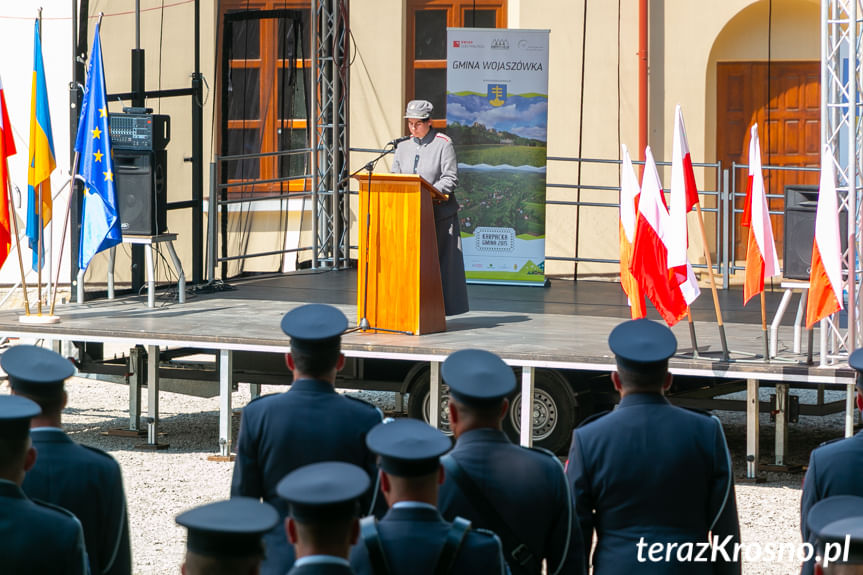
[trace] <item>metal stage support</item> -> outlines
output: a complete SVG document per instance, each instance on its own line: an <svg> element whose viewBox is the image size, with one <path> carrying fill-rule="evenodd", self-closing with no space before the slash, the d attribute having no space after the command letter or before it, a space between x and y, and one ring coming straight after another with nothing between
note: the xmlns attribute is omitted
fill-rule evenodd
<svg viewBox="0 0 863 575"><path fill-rule="evenodd" d="M312 268L347 268L349 261L349 197L346 180L348 171L349 48L348 0L314 0L312 12L312 75L314 79L312 90L312 127L311 132L312 198L314 206Z"/></svg>
<svg viewBox="0 0 863 575"><path fill-rule="evenodd" d="M860 112L861 50L861 16L863 12L858 0L822 0L822 16L821 123L822 143L830 146L836 170L840 209L847 212L847 249L843 255L843 270L846 280L846 292L847 327L844 332L840 326L838 314L822 322L822 334L826 333L828 341L826 357L822 357L822 365L847 360L848 354L861 345L861 327L860 272L857 255L861 250L862 241L859 208L861 198L860 163L863 156L863 142L861 138Z"/></svg>

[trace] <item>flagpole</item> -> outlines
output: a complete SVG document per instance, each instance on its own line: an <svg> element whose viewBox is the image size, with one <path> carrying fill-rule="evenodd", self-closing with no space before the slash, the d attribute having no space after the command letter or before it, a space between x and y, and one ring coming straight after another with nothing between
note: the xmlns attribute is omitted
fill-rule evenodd
<svg viewBox="0 0 863 575"><path fill-rule="evenodd" d="M16 249L20 272L24 298L25 315L29 317L30 311L29 300L21 250L21 245L15 209L11 192L11 185L7 178L5 186L10 208L10 219L12 220L16 241Z"/></svg>
<svg viewBox="0 0 863 575"><path fill-rule="evenodd" d="M722 360L729 360L729 354L724 326L715 279L710 253L703 221L703 217L700 205L700 202L695 204L700 233L710 282L714 305L720 337L720 341L722 350Z"/></svg>
<svg viewBox="0 0 863 575"><path fill-rule="evenodd" d="M769 363L769 348L768 333L766 325L766 305L765 294L762 286L762 291L760 292L761 312L761 317L762 329L764 345L764 361Z"/></svg>
<svg viewBox="0 0 863 575"><path fill-rule="evenodd" d="M55 280L55 288L52 294L49 315L54 316L57 291L56 285L59 281L62 256L64 250L66 234L70 217L71 206L74 199L74 193L75 187L74 182L80 157L80 153L76 151L74 156L72 169L70 175L69 186L70 192L64 219L60 247L56 269Z"/></svg>
<svg viewBox="0 0 863 575"><path fill-rule="evenodd" d="M698 352L696 335L694 323L691 312L690 308L687 304L686 312L689 326L690 337L693 348L693 359L698 358Z"/></svg>
<svg viewBox="0 0 863 575"><path fill-rule="evenodd" d="M38 184L38 211L37 250L37 294L38 298L37 305L37 315L42 316L42 288L41 284L42 278L42 262L43 240L43 217L42 194L43 194L42 183Z"/></svg>
<svg viewBox="0 0 863 575"><path fill-rule="evenodd" d="M38 186L38 198L37 223L38 227L37 236L37 294L38 298L37 305L37 315L42 316L42 295L41 291L42 271L43 230L43 212L42 195L43 191L41 181ZM38 10L39 34L39 48L41 52L42 15L42 6Z"/></svg>

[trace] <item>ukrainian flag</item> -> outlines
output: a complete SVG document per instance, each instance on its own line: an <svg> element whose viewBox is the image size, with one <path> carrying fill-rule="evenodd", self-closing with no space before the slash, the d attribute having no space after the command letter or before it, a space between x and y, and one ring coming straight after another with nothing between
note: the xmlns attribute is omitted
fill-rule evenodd
<svg viewBox="0 0 863 575"><path fill-rule="evenodd" d="M42 56L39 20L36 20L34 40L34 66L31 97L31 108L28 177L28 201L26 231L33 254L32 266L34 270L38 270L38 245L40 229L50 222L52 215L52 199L50 183L50 174L56 167L44 65ZM38 209L39 187L40 183L42 187L41 226ZM44 256L42 260L44 266Z"/></svg>

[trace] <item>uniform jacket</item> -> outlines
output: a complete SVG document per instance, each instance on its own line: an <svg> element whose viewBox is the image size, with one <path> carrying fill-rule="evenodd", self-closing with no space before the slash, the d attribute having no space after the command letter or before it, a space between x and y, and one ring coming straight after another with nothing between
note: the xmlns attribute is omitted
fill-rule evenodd
<svg viewBox="0 0 863 575"><path fill-rule="evenodd" d="M455 189L458 183L457 164L455 152L450 138L444 134L433 129L422 139L412 138L400 143L396 150L392 166L392 173L414 173L419 175L429 182L439 191L450 196L448 201L434 205L435 220L444 219L455 214L459 207L454 194Z"/></svg>
<svg viewBox="0 0 863 575"><path fill-rule="evenodd" d="M311 463L333 460L353 463L367 470L374 486L377 475L375 456L366 448L365 437L368 431L382 420L381 412L372 405L340 394L327 382L308 379L294 381L288 392L263 397L249 403L243 410L230 495L260 498L274 506L284 520L288 513L288 504L277 495L276 488L279 481L293 470ZM290 568L294 560L293 548L286 539L283 520L274 529L265 535L266 558L262 564L262 575L284 575ZM367 510L374 494L370 493L363 503L363 512Z"/></svg>
<svg viewBox="0 0 863 575"><path fill-rule="evenodd" d="M810 456L809 466L805 476L801 501L801 517L800 522L803 541L814 543L814 538L807 527L807 519L809 511L814 504L827 497L838 495L850 495L863 496L863 435L862 431L852 437L827 443L813 450ZM805 563L801 573L808 575L813 572L813 561Z"/></svg>
<svg viewBox="0 0 863 575"><path fill-rule="evenodd" d="M444 520L438 511L430 506L393 508L378 522L377 527L391 575L432 575L451 524ZM452 571L452 575L503 574L505 568L499 540L493 534L470 529L460 548ZM373 575L366 546L361 537L351 554L351 566L358 575Z"/></svg>
<svg viewBox="0 0 863 575"><path fill-rule="evenodd" d="M349 565L342 563L343 559L324 556L315 556L307 558L302 565L294 565L288 573L288 575L354 575L354 572Z"/></svg>
<svg viewBox="0 0 863 575"><path fill-rule="evenodd" d="M3 573L37 575L83 575L89 572L81 523L70 513L52 505L31 501L15 483L0 479L0 569Z"/></svg>
<svg viewBox="0 0 863 575"><path fill-rule="evenodd" d="M586 561L582 546L582 540L563 468L551 453L514 446L502 431L491 429L477 429L461 434L450 454L499 513L523 544L527 546L538 560L547 558L549 575L555 573L563 560L560 573L570 574L585 573ZM452 478L446 478L439 495L439 507L444 517L450 519L460 515L470 520L474 526L494 531L495 527L488 518L480 516Z"/></svg>
<svg viewBox="0 0 863 575"><path fill-rule="evenodd" d="M31 437L37 452L37 463L26 475L22 488L29 497L55 504L72 512L80 521L83 528L92 575L129 575L131 571L131 556L126 501L120 467L112 457L103 451L75 443L60 428L36 428L31 431Z"/></svg>
<svg viewBox="0 0 863 575"><path fill-rule="evenodd" d="M460 231L460 225L457 213L459 207L454 191L458 183L456 155L450 138L432 128L423 139L411 138L399 144L396 150L392 168L393 173L417 173L443 193L450 195L446 202L434 202L435 227L446 316L466 313L469 309Z"/></svg>
<svg viewBox="0 0 863 575"><path fill-rule="evenodd" d="M640 393L624 396L615 411L574 430L567 471L575 501L585 549L589 549L594 530L598 539L592 560L595 575L646 573L666 574L740 573L740 564L722 561L723 555L717 554L717 562L694 562L711 529L721 544L730 536L725 549L732 555L734 543L739 541L739 528L729 454L718 419L673 406L660 394ZM672 562L650 562L645 548L641 555L644 561L638 561L638 547L642 537L645 543L693 543L673 551ZM687 549L692 549L690 562L675 562L679 550L686 559Z"/></svg>

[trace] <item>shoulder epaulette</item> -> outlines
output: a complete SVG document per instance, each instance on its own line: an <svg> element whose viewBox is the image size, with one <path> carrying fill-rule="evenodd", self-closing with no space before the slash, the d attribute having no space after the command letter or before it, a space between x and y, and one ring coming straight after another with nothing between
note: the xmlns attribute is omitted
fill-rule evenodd
<svg viewBox="0 0 863 575"><path fill-rule="evenodd" d="M77 516L67 509L58 505L40 499L32 498L31 497L31 501L37 505L47 508L60 513L74 520L80 524L80 521Z"/></svg>
<svg viewBox="0 0 863 575"><path fill-rule="evenodd" d="M443 133L439 132L437 132L435 136L443 139L448 142L450 142L452 141L450 137Z"/></svg>
<svg viewBox="0 0 863 575"><path fill-rule="evenodd" d="M379 407L367 400L362 398L351 395L346 394L342 394L342 397L358 402L371 408L377 411L383 419L383 414Z"/></svg>
<svg viewBox="0 0 863 575"><path fill-rule="evenodd" d="M526 447L526 449L554 458L557 456L551 451L545 448L536 446Z"/></svg>
<svg viewBox="0 0 863 575"><path fill-rule="evenodd" d="M251 399L246 405L248 405L262 399L279 395L285 392L274 392L276 393L271 393L260 395Z"/></svg>
<svg viewBox="0 0 863 575"><path fill-rule="evenodd" d="M698 408L685 406L678 406L685 410L705 416L712 417L713 415L711 411Z"/></svg>
<svg viewBox="0 0 863 575"><path fill-rule="evenodd" d="M599 412L591 415L582 420L575 428L580 428L610 413L613 410L607 410L605 411Z"/></svg>
<svg viewBox="0 0 863 575"><path fill-rule="evenodd" d="M825 441L820 444L819 447L825 446L834 443L839 442L845 439L847 439L843 437L839 437L841 438L836 438Z"/></svg>
<svg viewBox="0 0 863 575"><path fill-rule="evenodd" d="M499 541L499 536L494 532L490 530L481 528L472 527L471 530L472 532L480 534L484 536L492 538Z"/></svg>
<svg viewBox="0 0 863 575"><path fill-rule="evenodd" d="M100 448L84 444L79 443L80 446L88 450L105 457L113 461L116 461L110 454Z"/></svg>

